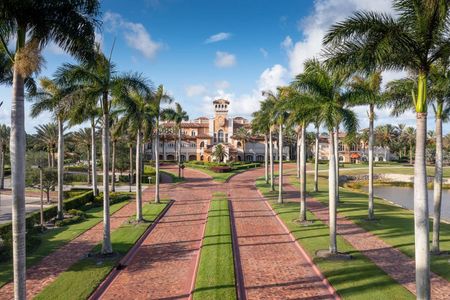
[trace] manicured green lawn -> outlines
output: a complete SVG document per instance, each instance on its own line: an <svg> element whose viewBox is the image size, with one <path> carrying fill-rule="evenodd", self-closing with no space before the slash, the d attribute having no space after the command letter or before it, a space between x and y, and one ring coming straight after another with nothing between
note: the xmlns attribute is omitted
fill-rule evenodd
<svg viewBox="0 0 450 300"><path fill-rule="evenodd" d="M185 180L184 178L180 178L179 179L178 174L174 174L170 172L164 170L160 170L160 172L166 174L171 177L172 181L172 183L184 182Z"/></svg>
<svg viewBox="0 0 450 300"><path fill-rule="evenodd" d="M224 193L215 193L208 214L208 219L200 257L199 267L196 276L194 299L236 299L235 279L233 259L230 215L228 207L228 201Z"/></svg>
<svg viewBox="0 0 450 300"><path fill-rule="evenodd" d="M60 299L64 300L75 299L87 299L90 295L118 262L128 251L167 205L167 200L160 204L146 204L143 208L143 214L144 218L147 222L136 224L127 222L123 224L111 234L113 249L118 255L112 258L101 259L97 258L86 258L79 261L64 272L52 283L43 290L35 299ZM98 253L101 248L101 243L94 248L93 252ZM135 220L131 217L130 220Z"/></svg>
<svg viewBox="0 0 450 300"><path fill-rule="evenodd" d="M102 214L103 212L102 207L97 207L86 211L87 219L83 222L66 226L48 230L41 235L41 243L35 250L27 254L27 259L26 264L28 268L36 264L42 259L49 254L72 240L102 221ZM0 263L0 287L12 280L12 261ZM112 204L110 210L112 214L128 203L128 201Z"/></svg>
<svg viewBox="0 0 450 300"><path fill-rule="evenodd" d="M413 295L389 276L361 253L355 249L340 236L337 237L338 248L343 252L351 254L353 258L350 260L330 260L319 258L314 258L316 250L328 249L329 241L329 230L327 225L316 219L312 213L308 212L307 218L314 222L308 226L302 226L295 222L299 214L299 203L290 202L283 204L278 204L274 201L270 201L271 205L295 237L299 243L312 258L314 262L343 299L354 299L358 300L375 299L414 299ZM270 186L264 183L264 180L260 178L257 182L257 186L268 199L276 197L277 193L270 192Z"/></svg>
<svg viewBox="0 0 450 300"><path fill-rule="evenodd" d="M366 230L371 232L379 237L392 246L397 248L409 257L414 258L414 216L412 211L396 206L384 200L377 198L375 200L375 214L378 222L368 222L364 221L367 216L367 194L344 188L340 188L340 203L337 211L347 217ZM448 256L431 256L431 270L450 281L450 261ZM325 177L320 177L320 188L321 192L317 193L310 192L312 189L313 177L307 176L307 187L309 194L317 199L325 205L328 205L327 180ZM450 251L450 224L441 223L441 251ZM299 186L297 179L291 177L291 181L295 186ZM430 242L431 238L432 223L430 218Z"/></svg>
<svg viewBox="0 0 450 300"><path fill-rule="evenodd" d="M244 171L247 171L247 169L235 170L229 171L231 172L217 173L212 171L206 168L197 167L199 168L197 168L193 166L189 166L189 168L191 168L197 170L206 174L212 177L214 181L219 182L226 182L228 179L236 174L240 173Z"/></svg>

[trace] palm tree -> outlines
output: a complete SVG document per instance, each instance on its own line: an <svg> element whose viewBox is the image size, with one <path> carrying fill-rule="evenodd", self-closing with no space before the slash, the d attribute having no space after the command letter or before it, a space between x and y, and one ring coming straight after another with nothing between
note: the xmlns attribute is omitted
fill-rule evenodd
<svg viewBox="0 0 450 300"><path fill-rule="evenodd" d="M84 150L86 151L86 159L88 163L87 178L87 182L89 183L91 182L90 177L90 172L91 166L90 162L91 148L91 132L90 128L82 128L77 131L78 132L73 132L71 136L72 141L79 147Z"/></svg>
<svg viewBox="0 0 450 300"><path fill-rule="evenodd" d="M336 155L334 133L339 123L343 124L344 128L348 135L356 134L358 124L356 116L352 110L341 105L344 101L342 91L343 82L345 82L346 77L341 72L332 72L328 70L318 61L314 59L305 61L305 72L296 76L295 86L300 90L311 95L315 101L310 103L311 109L316 111L323 123L329 131L329 143L330 147L329 168L329 215L330 243L329 250L331 254L338 254L336 239L336 207L337 201L336 192L337 188L336 183Z"/></svg>
<svg viewBox="0 0 450 300"><path fill-rule="evenodd" d="M116 124L117 120L114 120L113 124L111 127L111 141L112 149L111 170L112 174L111 179L111 191L115 193L115 184L116 172L115 174L116 169L115 164L116 166L116 150L117 144L120 140L122 136L122 132L118 127Z"/></svg>
<svg viewBox="0 0 450 300"><path fill-rule="evenodd" d="M328 46L327 53L331 65L345 65L368 69L378 68L382 70L389 69L406 69L417 74L417 91L414 95L414 99L416 115L416 146L414 184L415 234L416 290L418 299L430 299L429 242L429 232L426 167L425 155L427 108L427 82L430 69L432 64L440 59L447 59L450 54L449 39L450 23L448 1L444 0L394 0L393 5L396 16L367 11L357 12L351 17L333 26L323 41Z"/></svg>
<svg viewBox="0 0 450 300"><path fill-rule="evenodd" d="M58 128L58 155L57 164L58 180L57 189L58 193L57 212L57 218L62 219L64 215L63 189L64 179L64 123L72 104L71 92L73 92L70 87L68 88L60 85L55 81L45 77L40 79L40 89L34 94L30 95L35 102L32 104L31 111L31 117L35 118L45 111L51 112L56 120Z"/></svg>
<svg viewBox="0 0 450 300"><path fill-rule="evenodd" d="M318 192L319 191L318 182L319 160L319 152L320 132L320 126L321 122L319 118L317 116L314 121L315 129L316 129L315 136L315 147L314 154L315 152L314 158L315 156L314 163L314 192Z"/></svg>
<svg viewBox="0 0 450 300"><path fill-rule="evenodd" d="M295 87L301 87L301 83L297 81L293 82L292 88L286 90L287 95L285 109L290 112L287 122L287 126L295 126L299 127L300 143L299 166L300 188L300 210L299 221L303 222L307 221L306 210L306 138L307 140L306 132L306 128L311 122L317 114L314 103L314 99L307 94L300 91L295 90Z"/></svg>
<svg viewBox="0 0 450 300"><path fill-rule="evenodd" d="M13 244L14 295L17 300L26 298L25 275L25 149L24 90L25 79L31 76L34 72L39 70L41 60L40 51L48 42L53 41L61 48L77 58L86 59L90 57L95 37L94 33L97 22L96 18L99 12L99 0L81 0L41 1L1 1L0 6L1 15L0 20L0 44L13 64L13 93L11 109L11 168L12 172L13 224L13 234L15 238ZM17 41L15 52L8 50L8 41L13 38Z"/></svg>
<svg viewBox="0 0 450 300"><path fill-rule="evenodd" d="M243 157L244 162L246 160L245 149L246 143L250 140L251 136L251 133L244 127L239 127L235 132L233 135L233 138L240 141L242 145Z"/></svg>
<svg viewBox="0 0 450 300"><path fill-rule="evenodd" d="M127 129L135 134L136 140L136 221L140 223L143 219L142 206L142 140L145 134L148 134L152 131L154 123L154 107L152 104L152 99L153 101L150 85L144 89L131 89L125 85L118 88L114 92L115 101L119 106L117 113L123 117L117 122L117 132L123 132ZM146 83L145 79L142 83Z"/></svg>
<svg viewBox="0 0 450 300"><path fill-rule="evenodd" d="M380 107L385 100L381 91L381 85L382 79L381 72L374 72L365 77L355 75L349 85L349 95L351 106L368 105L369 107L368 115L369 119L368 146L369 174L368 199L368 219L372 221L375 217L374 210L373 177L373 168L374 158L373 154L374 144L374 131L375 107Z"/></svg>
<svg viewBox="0 0 450 300"><path fill-rule="evenodd" d="M189 119L187 112L184 111L179 103L175 103L175 109L171 111L167 110L165 114L166 115L168 120L173 121L178 132L178 158L178 177L181 178L181 149L182 129L182 125L181 125L183 121L188 121Z"/></svg>
<svg viewBox="0 0 450 300"><path fill-rule="evenodd" d="M110 93L119 86L126 86L135 88L139 90L146 90L150 93L144 79L138 74L128 74L118 75L114 64L97 48L94 55L94 61L82 62L78 65L69 64L65 64L58 69L56 76L61 81L69 85L80 86L83 92L79 96L79 102L82 102L89 107L96 105L99 100L102 111L102 153L103 175L103 222L104 228L101 254L112 254L112 247L110 235L109 196L109 175L110 153L110 110L111 104Z"/></svg>
<svg viewBox="0 0 450 300"><path fill-rule="evenodd" d="M49 123L40 125L35 127L36 132L35 137L36 135L37 140L43 147L47 148L48 156L48 167L54 167L54 153L58 140L58 125L55 123Z"/></svg>
<svg viewBox="0 0 450 300"><path fill-rule="evenodd" d="M95 95L88 95L81 86L79 92L80 96L85 97L84 101L78 101L71 110L68 117L69 125L70 126L78 125L87 121L90 125L91 135L91 171L92 175L91 179L92 183L92 188L94 196L98 196L97 177L97 148L96 143L98 135L97 132L97 125L100 120L101 112L101 108L97 107L97 103ZM91 96L90 100L86 99Z"/></svg>
<svg viewBox="0 0 450 300"><path fill-rule="evenodd" d="M260 103L261 118L267 122L269 139L269 161L270 179L270 183L271 191L274 191L274 165L273 142L274 121L275 107L276 102L272 97L268 97ZM265 94L263 91L263 97Z"/></svg>
<svg viewBox="0 0 450 300"><path fill-rule="evenodd" d="M159 85L154 93L154 97L152 102L154 106L153 110L155 115L155 139L154 143L155 147L155 170L156 174L155 185L155 203L160 203L160 199L159 186L160 182L159 157L159 150L160 128L160 123L161 119L167 119L169 112L167 109L163 109L160 105L167 103L171 103L173 100L171 96L164 89L163 85Z"/></svg>
<svg viewBox="0 0 450 300"><path fill-rule="evenodd" d="M270 112L270 116L273 118L272 121L274 126L278 126L278 135L279 165L279 180L278 184L279 186L277 203L283 203L283 145L283 127L285 123L289 116L288 112L285 109L285 102L289 94L289 88L285 87L278 87L276 93L269 91L264 91L262 95L267 97L273 106Z"/></svg>
<svg viewBox="0 0 450 300"><path fill-rule="evenodd" d="M4 175L5 157L6 147L7 147L9 143L10 133L10 127L3 124L0 124L0 189L4 189Z"/></svg>
<svg viewBox="0 0 450 300"><path fill-rule="evenodd" d="M226 151L224 146L221 144L217 144L212 154L216 161L219 162L223 162L224 160L228 155Z"/></svg>
<svg viewBox="0 0 450 300"><path fill-rule="evenodd" d="M264 111L260 110L258 111L253 113L252 128L253 132L263 134L264 136L264 159L265 179L265 183L268 184L269 182L269 149L268 134L270 130L270 124L269 119L265 115Z"/></svg>

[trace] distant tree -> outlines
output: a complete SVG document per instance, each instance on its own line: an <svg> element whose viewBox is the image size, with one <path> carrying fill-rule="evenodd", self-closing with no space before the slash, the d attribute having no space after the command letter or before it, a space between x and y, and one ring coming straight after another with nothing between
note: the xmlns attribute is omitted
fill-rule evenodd
<svg viewBox="0 0 450 300"><path fill-rule="evenodd" d="M9 144L10 132L10 127L7 126L3 124L0 124L0 189L4 189L4 179L5 175L4 171L5 161L6 160L5 156L6 150Z"/></svg>
<svg viewBox="0 0 450 300"><path fill-rule="evenodd" d="M228 155L226 152L225 147L221 144L217 144L212 154L214 158L217 162L223 162L224 160Z"/></svg>
<svg viewBox="0 0 450 300"><path fill-rule="evenodd" d="M43 168L43 190L46 194L47 203L50 203L50 191L54 190L58 183L58 175L56 170L52 168ZM36 188L40 188L40 169L29 169L26 174L27 174L26 179L26 185L30 187Z"/></svg>

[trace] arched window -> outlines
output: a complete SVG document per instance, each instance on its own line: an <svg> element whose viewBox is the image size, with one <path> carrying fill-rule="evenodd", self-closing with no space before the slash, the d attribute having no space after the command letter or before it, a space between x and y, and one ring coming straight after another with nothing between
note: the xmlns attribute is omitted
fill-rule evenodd
<svg viewBox="0 0 450 300"><path fill-rule="evenodd" d="M200 144L200 148L204 148L205 144L203 140Z"/></svg>
<svg viewBox="0 0 450 300"><path fill-rule="evenodd" d="M218 133L218 143L223 143L224 141L224 134L223 130L219 130Z"/></svg>
<svg viewBox="0 0 450 300"><path fill-rule="evenodd" d="M196 132L194 130L192 131L191 132L191 136L194 136L192 137L196 136Z"/></svg>
<svg viewBox="0 0 450 300"><path fill-rule="evenodd" d="M237 142L237 147L240 147L238 148L242 147L242 145L240 141Z"/></svg>

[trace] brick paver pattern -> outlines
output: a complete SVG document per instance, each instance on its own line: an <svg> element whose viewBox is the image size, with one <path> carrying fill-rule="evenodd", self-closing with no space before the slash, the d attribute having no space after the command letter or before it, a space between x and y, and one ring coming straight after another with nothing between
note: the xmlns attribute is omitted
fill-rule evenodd
<svg viewBox="0 0 450 300"><path fill-rule="evenodd" d="M100 299L188 299L191 292L191 285L194 277L196 263L199 253L211 197L217 184L213 182L211 177L201 172L185 168L184 175L187 181L174 185L161 185L161 199L168 198L176 201L145 240L128 266L120 272L103 294ZM175 167L168 167L171 172L176 173ZM144 195L146 199L154 195Z"/></svg>
<svg viewBox="0 0 450 300"><path fill-rule="evenodd" d="M365 230L340 214L338 212L337 219L337 233L352 245L356 249L373 261L377 266L383 270L412 293L415 294L416 285L415 284L415 264L413 259L407 256L397 249L394 248L375 235ZM447 280L431 272L431 293L432 299L441 300L446 300L450 299L450 285ZM328 224L328 208L316 199L312 198L307 198L307 209L313 213L317 218ZM284 181L284 191L287 193L286 200L291 202L294 198L298 202L299 196L299 192L290 182L286 175Z"/></svg>
<svg viewBox="0 0 450 300"><path fill-rule="evenodd" d="M255 179L264 174L261 168L236 175L229 182L228 190L233 208L238 242L246 295L248 299L335 299L328 287L314 270L312 265L302 253L273 213L271 209L267 206L255 187Z"/></svg>

